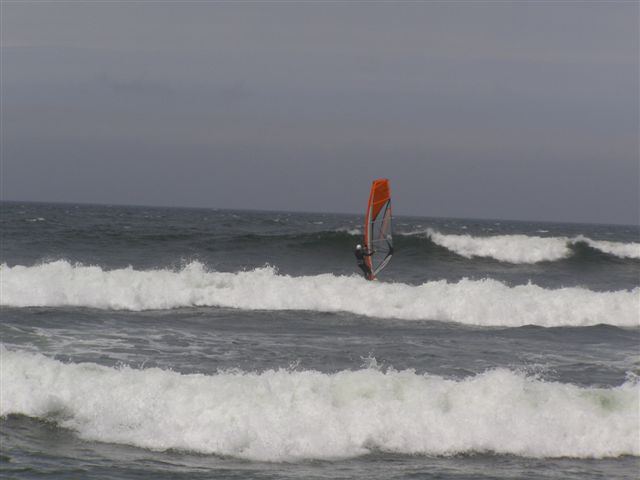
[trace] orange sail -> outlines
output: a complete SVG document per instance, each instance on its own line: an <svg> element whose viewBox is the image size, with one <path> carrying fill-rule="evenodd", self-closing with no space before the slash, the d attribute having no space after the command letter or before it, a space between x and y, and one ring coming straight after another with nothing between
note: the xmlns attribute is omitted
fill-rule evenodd
<svg viewBox="0 0 640 480"><path fill-rule="evenodd" d="M393 254L391 200L389 183L388 179L378 179L373 181L371 189L365 217L364 234L364 245L369 255L365 257L365 261L371 272L369 279L373 280L377 274L386 266Z"/></svg>

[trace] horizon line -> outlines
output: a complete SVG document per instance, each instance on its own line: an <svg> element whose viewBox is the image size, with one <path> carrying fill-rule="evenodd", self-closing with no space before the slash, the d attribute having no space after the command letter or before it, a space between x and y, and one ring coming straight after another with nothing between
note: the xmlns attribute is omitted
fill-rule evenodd
<svg viewBox="0 0 640 480"><path fill-rule="evenodd" d="M88 206L117 207L146 208L185 209L202 210L209 210L249 212L257 212L266 213L268 212L279 213L316 214L347 215L364 215L363 213L353 212L313 211L248 208L218 207L173 205L162 205L115 203L85 202L61 201L25 200L0 199L0 203L20 203L43 204L65 205ZM640 218L637 224L617 223L581 222L571 221L537 220L502 218L460 217L452 216L439 216L435 215L429 216L410 214L402 214L395 217L408 217L430 219L475 220L485 221L526 222L553 224L562 224L583 225L606 226L629 227L640 228Z"/></svg>

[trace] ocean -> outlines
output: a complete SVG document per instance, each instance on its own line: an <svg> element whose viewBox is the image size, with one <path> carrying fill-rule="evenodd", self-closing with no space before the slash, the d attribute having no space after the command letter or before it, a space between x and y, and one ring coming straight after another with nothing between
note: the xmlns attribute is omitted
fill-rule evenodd
<svg viewBox="0 0 640 480"><path fill-rule="evenodd" d="M3 202L1 206L0 335L0 472L4 478L35 479L280 479L386 479L639 478L640 466L640 229L632 226L406 217L394 217L395 256L376 282L368 282L358 273L352 249L362 236L361 215Z"/></svg>

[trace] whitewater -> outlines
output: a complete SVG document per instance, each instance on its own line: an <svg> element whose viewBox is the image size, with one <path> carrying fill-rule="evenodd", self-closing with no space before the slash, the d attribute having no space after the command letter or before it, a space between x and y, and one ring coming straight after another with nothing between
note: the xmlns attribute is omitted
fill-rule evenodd
<svg viewBox="0 0 640 480"><path fill-rule="evenodd" d="M566 237L544 237L536 235L497 235L475 236L468 234L444 234L431 228L424 231L409 232L404 235L423 236L430 239L436 244L466 258L479 257L488 257L502 262L530 264L542 262L552 262L568 258L574 254L572 246L584 244L600 252L624 259L640 259L640 243L634 242L627 243L602 240L594 240L581 235L572 238Z"/></svg>
<svg viewBox="0 0 640 480"><path fill-rule="evenodd" d="M20 414L48 420L73 430L86 440L125 444L157 450L177 449L266 461L293 461L303 459L327 459L359 456L375 450L407 454L449 455L487 452L534 457L562 457L595 458L640 454L638 397L640 386L635 379L615 388L583 388L541 380L501 368L459 381L431 375L418 375L412 371L383 371L373 368L329 374L312 371L225 372L187 375L156 369L109 368L90 363L67 364L38 355L2 350L2 354L0 415Z"/></svg>
<svg viewBox="0 0 640 480"><path fill-rule="evenodd" d="M513 326L533 325L550 327L606 324L627 327L639 327L640 287L629 291L595 292L576 287L551 290L531 284L510 287L493 279L473 280L464 279L454 284L443 280L415 286L399 283L367 282L357 276L338 276L331 274L297 277L281 275L271 266L242 272L210 272L200 263L194 262L177 271L164 269L141 271L130 268L105 270L98 266L73 265L66 261L57 261L29 267L3 265L0 280L1 305L13 307L84 307L135 311L187 307L226 307L250 310L306 310L330 312L345 311L369 317L411 320L434 320L486 326Z"/></svg>

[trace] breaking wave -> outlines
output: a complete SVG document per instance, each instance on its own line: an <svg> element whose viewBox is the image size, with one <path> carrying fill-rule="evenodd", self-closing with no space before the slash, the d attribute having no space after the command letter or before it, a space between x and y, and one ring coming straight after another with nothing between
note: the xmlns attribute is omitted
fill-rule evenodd
<svg viewBox="0 0 640 480"><path fill-rule="evenodd" d="M639 382L631 380L615 388L588 388L546 381L506 369L496 369L460 381L411 371L400 371L371 368L327 374L314 371L268 370L260 373L235 371L212 374L184 374L158 369L111 368L91 363L68 364L37 354L2 349L0 415L18 414L43 419L72 430L85 440L131 445L156 450L174 449L266 461L293 461L303 459L331 459L355 457L374 451L424 455L449 455L483 452L533 457L601 458L640 454Z"/></svg>
<svg viewBox="0 0 640 480"><path fill-rule="evenodd" d="M536 263L546 261L556 261L568 258L573 254L572 245L585 244L598 251L624 259L640 259L640 243L629 243L595 240L582 236L572 238L564 237L547 237L520 235L501 235L482 237L477 237L466 234L444 234L429 228L426 232L416 232L412 235L425 235L438 245L466 258L479 257L486 257L493 258L499 261L511 263Z"/></svg>
<svg viewBox="0 0 640 480"><path fill-rule="evenodd" d="M535 325L549 327L606 324L624 327L640 326L640 288L610 292L596 292L580 287L547 289L531 284L511 287L495 280L432 281L417 286L400 283L368 282L357 276L338 276L331 274L296 277L278 274L272 266L234 273L209 271L200 263L192 262L181 270L135 270L131 268L105 270L98 266L73 265L66 261L57 261L33 266L3 266L0 278L0 305L14 307L59 307L68 306L137 311L186 307L227 307L250 310L306 310L328 312L347 312L372 317L411 320L431 320L455 322L471 325L516 327L526 325Z"/></svg>
<svg viewBox="0 0 640 480"><path fill-rule="evenodd" d="M430 228L425 230L397 232L395 240L399 251L410 250L422 251L434 256L440 255L442 249L468 259L479 258L490 258L502 262L516 264L530 264L560 261L579 256L584 261L596 261L604 255L619 260L640 260L640 243L634 242L627 243L592 239L582 235L571 237L550 237L522 234L483 236L475 236L468 234L445 234ZM283 242L294 247L334 247L341 252L352 248L357 240L362 234L361 229L344 227L333 231L276 235L263 235L249 234L229 239L235 243L253 243L260 244L272 242Z"/></svg>
<svg viewBox="0 0 640 480"><path fill-rule="evenodd" d="M363 234L362 229L358 228L341 227L343 228L337 228L336 232L345 233L346 233L351 236L359 236Z"/></svg>

